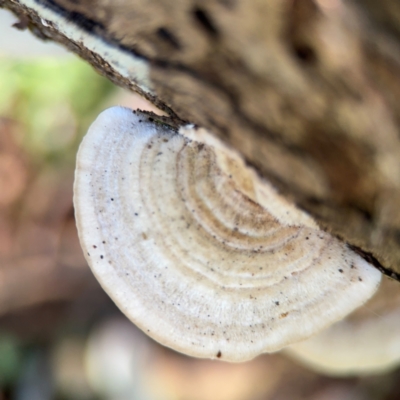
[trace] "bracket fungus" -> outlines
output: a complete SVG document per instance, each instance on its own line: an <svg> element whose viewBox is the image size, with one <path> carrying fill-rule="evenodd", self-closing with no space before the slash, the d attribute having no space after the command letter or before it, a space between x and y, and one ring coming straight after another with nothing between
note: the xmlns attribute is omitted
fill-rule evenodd
<svg viewBox="0 0 400 400"><path fill-rule="evenodd" d="M168 125L155 122L148 114L115 106L103 112L91 126L79 149L74 188L74 201L79 237L87 260L98 280L122 311L141 329L160 343L192 356L215 358L231 361L245 361L265 352L273 352L310 336L345 316L370 298L379 285L381 273L340 241L319 228L312 218L279 196L272 186L258 177L254 171L246 166L238 154L227 148L204 130L188 126L178 132Z"/></svg>

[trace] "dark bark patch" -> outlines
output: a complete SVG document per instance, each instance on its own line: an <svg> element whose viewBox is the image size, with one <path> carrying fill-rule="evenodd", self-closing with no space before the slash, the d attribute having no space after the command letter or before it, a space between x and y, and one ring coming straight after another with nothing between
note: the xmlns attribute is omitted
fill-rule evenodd
<svg viewBox="0 0 400 400"><path fill-rule="evenodd" d="M215 38L220 35L215 25L209 15L204 9L197 7L193 9L193 15L195 19L202 28L211 36Z"/></svg>
<svg viewBox="0 0 400 400"><path fill-rule="evenodd" d="M180 50L182 46L177 38L171 31L164 27L160 27L157 31L157 36L170 46L176 50Z"/></svg>
<svg viewBox="0 0 400 400"><path fill-rule="evenodd" d="M310 46L306 44L294 44L293 46L293 50L296 57L296 58L302 62L307 63L314 63L317 61L317 57L315 52L313 48Z"/></svg>

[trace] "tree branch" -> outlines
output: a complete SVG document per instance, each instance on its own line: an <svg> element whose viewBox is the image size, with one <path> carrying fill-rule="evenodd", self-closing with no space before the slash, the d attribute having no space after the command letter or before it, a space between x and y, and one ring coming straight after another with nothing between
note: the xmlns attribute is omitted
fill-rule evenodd
<svg viewBox="0 0 400 400"><path fill-rule="evenodd" d="M0 6L7 7L23 19L37 36L54 40L63 44L86 60L115 83L138 92L179 121L190 121L206 127L243 154L247 161L295 202L314 216L322 226L345 240L386 270L400 272L400 34L400 5L394 0L347 0L283 0L269 1L209 0L201 2L193 0L168 1L164 0L120 0L111 2L98 0L0 0Z"/></svg>

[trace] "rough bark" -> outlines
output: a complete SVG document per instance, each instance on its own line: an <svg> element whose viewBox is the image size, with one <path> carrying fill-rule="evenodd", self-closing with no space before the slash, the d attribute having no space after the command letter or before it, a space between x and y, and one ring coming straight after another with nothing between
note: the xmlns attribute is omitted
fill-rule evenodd
<svg viewBox="0 0 400 400"><path fill-rule="evenodd" d="M179 121L189 121L206 127L242 153L248 162L301 207L314 216L323 227L355 246L378 265L400 274L400 4L395 0L202 0L0 0L0 6L10 8L37 36L58 41L88 61L100 72L118 84L139 92ZM124 68L125 60L133 60L141 65L141 73L136 73L135 67ZM105 50L90 44L93 38L102 39ZM59 21L66 21L79 35L73 35ZM111 49L124 58L110 56Z"/></svg>

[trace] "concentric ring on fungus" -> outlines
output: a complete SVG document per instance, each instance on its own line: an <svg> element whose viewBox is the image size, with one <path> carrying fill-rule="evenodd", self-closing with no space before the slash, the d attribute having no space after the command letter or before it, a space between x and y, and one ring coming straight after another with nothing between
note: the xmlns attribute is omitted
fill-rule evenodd
<svg viewBox="0 0 400 400"><path fill-rule="evenodd" d="M181 129L180 134L163 124L156 123L146 114L115 106L103 112L91 126L79 149L74 190L74 202L79 236L87 261L103 287L125 314L146 333L164 345L193 356L215 358L231 361L245 361L265 352L272 352L308 337L345 316L372 296L380 282L381 273L352 251L344 244L320 229L312 219L276 193L270 184L258 178L254 171L247 167L238 155L224 146L205 131L189 126Z"/></svg>

